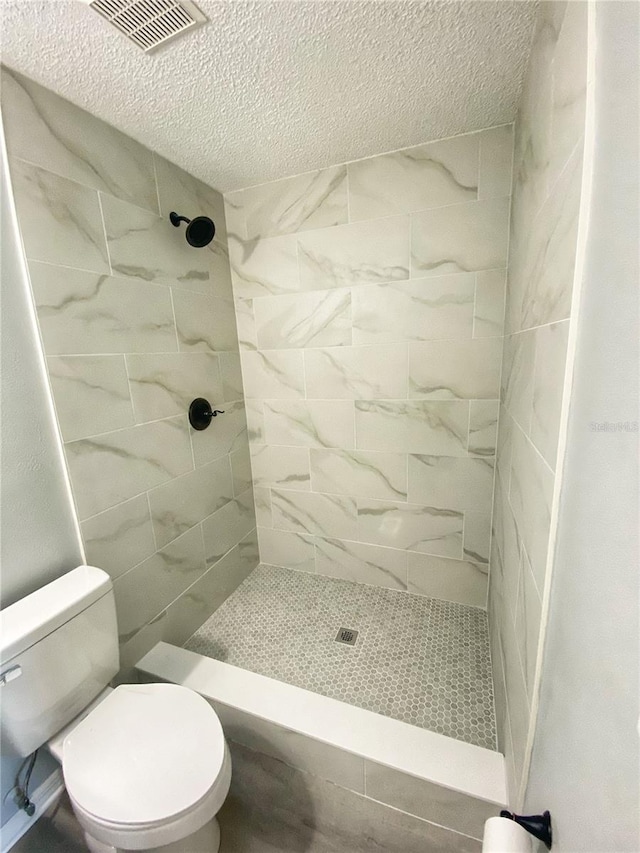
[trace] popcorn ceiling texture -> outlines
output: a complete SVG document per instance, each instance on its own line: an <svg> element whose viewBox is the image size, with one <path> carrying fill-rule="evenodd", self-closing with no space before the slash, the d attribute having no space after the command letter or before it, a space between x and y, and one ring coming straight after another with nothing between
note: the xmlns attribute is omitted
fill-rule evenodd
<svg viewBox="0 0 640 853"><path fill-rule="evenodd" d="M3 0L0 10L3 61L129 134L219 190L226 191L514 120L530 46L535 2L354 2L315 0L264 2L198 2L211 23L147 57L78 0Z"/></svg>

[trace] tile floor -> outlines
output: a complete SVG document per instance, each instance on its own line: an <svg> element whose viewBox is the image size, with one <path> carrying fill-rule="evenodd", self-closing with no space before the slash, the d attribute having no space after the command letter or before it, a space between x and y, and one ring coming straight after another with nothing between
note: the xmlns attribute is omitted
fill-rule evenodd
<svg viewBox="0 0 640 853"><path fill-rule="evenodd" d="M261 564L185 644L188 649L417 726L490 749L497 749L486 613L479 609L449 602ZM334 641L340 627L359 631L355 647Z"/></svg>

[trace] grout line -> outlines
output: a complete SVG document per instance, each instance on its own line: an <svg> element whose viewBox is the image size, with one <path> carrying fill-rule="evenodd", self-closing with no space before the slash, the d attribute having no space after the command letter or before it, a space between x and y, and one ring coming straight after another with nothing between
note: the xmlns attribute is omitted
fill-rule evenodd
<svg viewBox="0 0 640 853"><path fill-rule="evenodd" d="M161 203L160 194L160 190L158 178L156 159L158 155L155 151L151 151L152 161L154 176L154 182L155 186L157 203L158 207L158 215L163 217L163 213Z"/></svg>
<svg viewBox="0 0 640 853"><path fill-rule="evenodd" d="M153 542L154 540L155 554L159 551L155 527L153 520L153 515L151 507L150 496L150 490L148 490L145 492L151 527Z"/></svg>
<svg viewBox="0 0 640 853"><path fill-rule="evenodd" d="M110 274L113 277L113 268L111 258L111 253L109 249L109 242L107 233L101 194L98 190L97 194L98 204L100 213L103 232L104 242Z"/></svg>
<svg viewBox="0 0 640 853"><path fill-rule="evenodd" d="M122 427L104 432L85 436L85 437L66 442L64 442L65 446L77 443L83 441L89 441L120 433L127 431L133 430L153 424L164 423L171 421L175 421L179 419L186 420L186 414L182 413L139 423L126 427Z"/></svg>

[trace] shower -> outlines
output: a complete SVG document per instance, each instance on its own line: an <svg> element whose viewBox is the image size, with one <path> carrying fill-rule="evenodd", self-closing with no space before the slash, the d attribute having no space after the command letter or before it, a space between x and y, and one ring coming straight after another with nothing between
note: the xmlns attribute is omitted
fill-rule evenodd
<svg viewBox="0 0 640 853"><path fill-rule="evenodd" d="M169 217L170 221L175 227L179 227L181 222L187 222L186 233L186 238L188 243L192 246L198 248L204 247L212 241L215 234L215 227L214 223L209 217L203 216L199 216L193 219L189 219L172 211Z"/></svg>

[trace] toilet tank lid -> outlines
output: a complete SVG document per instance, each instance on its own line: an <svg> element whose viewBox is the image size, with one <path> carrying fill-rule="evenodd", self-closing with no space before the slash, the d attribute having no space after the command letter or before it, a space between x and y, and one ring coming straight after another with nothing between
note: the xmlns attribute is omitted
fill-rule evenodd
<svg viewBox="0 0 640 853"><path fill-rule="evenodd" d="M76 568L11 605L0 612L0 664L2 665L38 642L100 599L112 589L112 583L108 574L99 568L84 565Z"/></svg>

